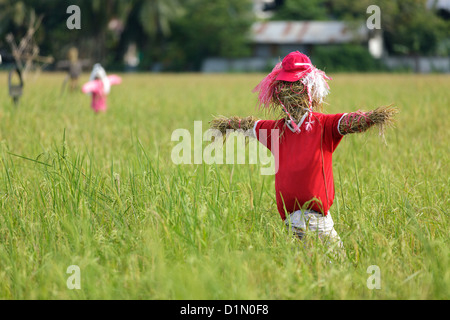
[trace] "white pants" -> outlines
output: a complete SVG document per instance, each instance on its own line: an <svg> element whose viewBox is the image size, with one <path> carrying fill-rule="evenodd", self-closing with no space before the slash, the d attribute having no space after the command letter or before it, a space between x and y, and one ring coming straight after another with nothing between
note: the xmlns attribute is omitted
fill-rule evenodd
<svg viewBox="0 0 450 320"><path fill-rule="evenodd" d="M329 211L326 216L325 216L315 211L309 210L298 210L286 217L285 223L287 228L293 232L293 234L302 239L307 233L312 234L316 234L320 239L334 243L341 247L342 247L342 243L340 238L334 228L334 223Z"/></svg>

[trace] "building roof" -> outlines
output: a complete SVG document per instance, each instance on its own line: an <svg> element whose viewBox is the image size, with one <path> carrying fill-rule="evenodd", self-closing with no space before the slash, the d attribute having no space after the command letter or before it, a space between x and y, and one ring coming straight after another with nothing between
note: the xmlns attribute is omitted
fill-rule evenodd
<svg viewBox="0 0 450 320"><path fill-rule="evenodd" d="M268 44L338 44L356 41L364 41L368 40L369 30L364 24L356 30L344 22L338 21L269 21L267 22L257 22L253 24L251 31L251 36L253 43Z"/></svg>

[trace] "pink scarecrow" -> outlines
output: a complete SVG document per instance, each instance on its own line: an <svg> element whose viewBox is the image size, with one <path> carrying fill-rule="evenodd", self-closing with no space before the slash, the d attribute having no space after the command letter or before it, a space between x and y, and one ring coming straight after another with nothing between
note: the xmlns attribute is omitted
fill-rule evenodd
<svg viewBox="0 0 450 320"><path fill-rule="evenodd" d="M105 71L103 67L99 64L95 64L92 72L90 78L89 82L85 83L82 88L82 92L86 94L91 94L92 98L92 102L91 106L95 113L101 112L105 112L107 109L107 105L106 101L111 89L111 85L116 85L121 84L122 80L118 75L113 75L107 76Z"/></svg>
<svg viewBox="0 0 450 320"><path fill-rule="evenodd" d="M256 87L254 92L258 92L259 105L280 114L279 120L260 120L254 117L217 117L211 121L211 128L219 130L223 136L234 130L242 130L260 142L271 151L275 159L275 187L278 212L288 228L301 239L311 230L318 235L320 239L326 239L342 247L340 239L334 228L334 224L329 211L335 196L334 182L332 168L332 155L344 136L353 133L361 133L375 125L382 129L391 123L397 109L390 107L380 107L369 112L359 111L349 113L329 114L321 113L324 99L329 93L328 81L332 79L314 66L306 55L297 51L289 53Z"/></svg>

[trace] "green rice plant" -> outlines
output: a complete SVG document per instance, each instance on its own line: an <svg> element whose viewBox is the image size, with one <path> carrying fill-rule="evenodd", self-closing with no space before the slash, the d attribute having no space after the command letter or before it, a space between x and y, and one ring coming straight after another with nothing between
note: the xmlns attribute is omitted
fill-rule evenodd
<svg viewBox="0 0 450 320"><path fill-rule="evenodd" d="M171 141L172 131L181 128L194 132L194 121L203 121L203 131L213 114L272 117L256 109L256 97L250 92L263 75L125 74L121 85L113 88L108 100L109 112L96 115L89 108L89 97L77 92L59 94L64 74L41 74L37 81L29 80L19 106L15 107L5 91L0 92L0 288L1 299L328 299L449 299L448 243L449 185L448 77L439 75L337 74L331 84L331 94L324 112L337 113L395 103L400 109L395 128L387 130L384 141L376 132L345 137L334 154L335 201L331 211L336 228L344 243L345 256L334 256L328 247L316 239L300 242L288 234L276 210L273 176L260 175L261 164L173 164L170 155L176 142ZM75 265L80 269L80 289L70 289L68 267ZM378 266L380 273L380 289L370 289L370 266ZM0 85L6 86L6 74L1 74Z"/></svg>

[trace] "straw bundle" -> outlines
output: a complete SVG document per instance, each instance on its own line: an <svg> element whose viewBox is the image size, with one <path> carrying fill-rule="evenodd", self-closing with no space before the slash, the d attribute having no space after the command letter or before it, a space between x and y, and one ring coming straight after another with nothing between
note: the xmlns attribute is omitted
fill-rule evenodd
<svg viewBox="0 0 450 320"><path fill-rule="evenodd" d="M340 123L339 129L342 134L346 134L353 133L363 132L367 130L374 125L378 127L381 135L383 135L385 128L393 126L394 120L394 116L398 113L398 109L394 107L390 106L383 106L369 112L359 111L350 113L343 117Z"/></svg>
<svg viewBox="0 0 450 320"><path fill-rule="evenodd" d="M219 116L210 121L210 128L219 130L224 136L227 132L227 130L244 130L242 131L252 130L256 121L259 119L253 116L242 118L236 116L230 117Z"/></svg>
<svg viewBox="0 0 450 320"><path fill-rule="evenodd" d="M210 129L220 130L223 138L224 143L228 134L236 130L241 130L245 132L253 129L255 122L260 119L253 116L249 116L244 118L236 117L238 116L229 117L219 116L210 121Z"/></svg>

